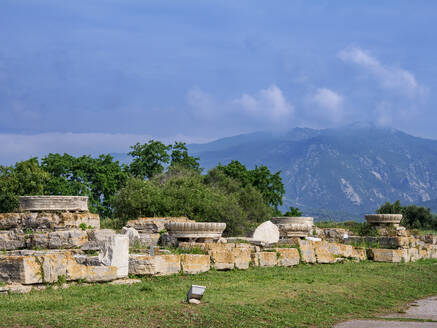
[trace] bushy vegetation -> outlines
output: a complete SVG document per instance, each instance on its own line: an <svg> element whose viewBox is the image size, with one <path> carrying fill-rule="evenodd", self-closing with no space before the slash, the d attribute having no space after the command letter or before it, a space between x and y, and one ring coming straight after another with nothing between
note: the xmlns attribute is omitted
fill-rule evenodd
<svg viewBox="0 0 437 328"><path fill-rule="evenodd" d="M158 141L151 140L147 143L133 145L129 154L133 158L130 165L122 165L110 155L101 155L96 158L89 156L76 157L66 154L50 154L40 160L33 158L8 167L0 166L0 212L12 212L18 209L18 195L80 195L89 196L90 211L100 214L106 227L119 228L129 219L135 219L142 216L186 216L197 221L227 222L226 234L245 234L256 225L270 218L282 203L284 188L279 172L273 173L265 166L256 166L252 171L237 161L233 161L226 165L220 165L203 175L197 158L189 155L185 144L178 142L172 145L166 145Z"/></svg>
<svg viewBox="0 0 437 328"><path fill-rule="evenodd" d="M320 228L338 228L345 229L352 232L354 235L363 236L377 236L378 234L375 228L366 222L348 221L341 222L329 221L320 221L315 223L315 225Z"/></svg>
<svg viewBox="0 0 437 328"><path fill-rule="evenodd" d="M402 206L399 200L393 203L388 202L381 206L377 211L377 213L382 214L402 214L403 218L400 224L410 229L433 230L437 230L437 215L431 213L431 210L422 206L410 205L406 206Z"/></svg>

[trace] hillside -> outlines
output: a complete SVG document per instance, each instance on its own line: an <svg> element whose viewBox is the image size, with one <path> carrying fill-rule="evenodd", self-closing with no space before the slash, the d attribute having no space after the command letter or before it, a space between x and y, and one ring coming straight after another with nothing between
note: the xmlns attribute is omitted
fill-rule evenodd
<svg viewBox="0 0 437 328"><path fill-rule="evenodd" d="M263 164L268 166L273 171L281 170L286 192L284 202L285 207L292 205L303 209L305 214L327 219L361 219L364 213L373 212L384 202L400 199L402 203L425 203L436 199L437 183L437 141L415 137L394 129L382 128L369 124L359 123L340 128L319 130L296 128L282 135L261 132L220 139L211 143L189 146L191 152L201 158L201 166L208 169L220 162L224 164L235 159L250 167Z"/></svg>

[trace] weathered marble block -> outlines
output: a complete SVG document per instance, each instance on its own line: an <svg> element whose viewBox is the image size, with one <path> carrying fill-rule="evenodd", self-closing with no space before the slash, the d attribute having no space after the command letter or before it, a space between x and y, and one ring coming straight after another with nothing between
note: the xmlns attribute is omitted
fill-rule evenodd
<svg viewBox="0 0 437 328"><path fill-rule="evenodd" d="M147 217L143 218L139 218L135 220L129 220L126 225L127 228L133 228L142 233L151 234L155 233L159 233L165 230L165 224L172 222L194 222L196 221L190 220L186 217Z"/></svg>
<svg viewBox="0 0 437 328"><path fill-rule="evenodd" d="M245 248L237 247L233 249L232 248L232 252L234 260L234 264L235 268L244 270L249 268L251 261L251 252L250 248Z"/></svg>
<svg viewBox="0 0 437 328"><path fill-rule="evenodd" d="M137 275L169 275L178 273L181 270L180 257L179 255L158 255L154 256L142 254L130 254L129 259L129 273Z"/></svg>
<svg viewBox="0 0 437 328"><path fill-rule="evenodd" d="M99 254L99 260L103 265L108 266L113 266L117 268L117 277L122 278L127 276L129 272L129 239L127 235L121 235L117 234L107 240Z"/></svg>
<svg viewBox="0 0 437 328"><path fill-rule="evenodd" d="M314 246L312 241L298 239L298 245L300 250L301 256L301 261L304 263L316 263L316 255L314 250Z"/></svg>
<svg viewBox="0 0 437 328"><path fill-rule="evenodd" d="M210 255L213 267L217 270L229 270L234 268L235 264L233 251L230 249L223 249L219 250L212 250L208 251L209 255Z"/></svg>
<svg viewBox="0 0 437 328"><path fill-rule="evenodd" d="M210 270L210 256L208 255L194 254L182 254L181 257L181 262L182 270L184 273L191 274L197 274L205 272Z"/></svg>
<svg viewBox="0 0 437 328"><path fill-rule="evenodd" d="M312 231L314 223L314 219L311 217L275 217L270 220L278 226L280 233L280 237L282 238L305 237L310 235Z"/></svg>
<svg viewBox="0 0 437 328"><path fill-rule="evenodd" d="M77 280L82 279L89 282L104 281L113 280L117 278L117 268L112 266L89 266L78 263L75 257L70 251L60 250L40 251L23 250L9 252L5 255L0 255L0 281L16 282L23 284L53 283L58 281L62 276L67 280Z"/></svg>
<svg viewBox="0 0 437 328"><path fill-rule="evenodd" d="M408 250L406 249L386 249L376 248L372 248L370 249L369 250L369 258L377 262L391 262L393 263L408 262L410 258L408 254Z"/></svg>
<svg viewBox="0 0 437 328"><path fill-rule="evenodd" d="M221 238L222 234L226 227L226 223L208 222L170 222L164 225L169 235L180 240L217 240Z"/></svg>
<svg viewBox="0 0 437 328"><path fill-rule="evenodd" d="M19 196L20 210L22 211L88 211L88 197L84 196Z"/></svg>
<svg viewBox="0 0 437 328"><path fill-rule="evenodd" d="M295 248L278 248L274 249L276 250L278 256L277 261L277 265L279 266L283 266L288 267L293 266L299 264L300 260L300 256L298 250Z"/></svg>
<svg viewBox="0 0 437 328"><path fill-rule="evenodd" d="M392 225L396 227L399 226L400 223L402 219L402 214L368 214L364 216L366 220L369 224L376 226L383 226Z"/></svg>
<svg viewBox="0 0 437 328"><path fill-rule="evenodd" d="M58 230L80 228L81 224L83 224L87 227L92 227L98 229L100 228L100 220L99 215L87 212L80 213L58 212L27 212L25 213L0 213L0 230L5 230L16 229L24 231L28 229L33 230Z"/></svg>
<svg viewBox="0 0 437 328"><path fill-rule="evenodd" d="M276 252L259 252L255 253L255 255L257 258L259 266L264 267L272 267L276 265L278 257Z"/></svg>

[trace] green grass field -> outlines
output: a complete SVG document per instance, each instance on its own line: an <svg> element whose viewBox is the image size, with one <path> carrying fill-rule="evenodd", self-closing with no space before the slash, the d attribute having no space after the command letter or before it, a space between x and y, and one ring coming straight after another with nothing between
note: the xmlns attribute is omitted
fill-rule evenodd
<svg viewBox="0 0 437 328"><path fill-rule="evenodd" d="M395 264L366 262L325 265L300 265L296 267L252 268L246 271L211 272L193 276L184 275L144 278L142 283L129 286L98 284L88 286L76 285L64 290L48 289L44 291L36 291L23 295L0 295L0 327L194 327L329 327L337 322L351 318L371 317L377 313L400 310L404 303L437 293L437 260L423 260L415 263ZM201 305L189 305L184 302L187 290L191 284L207 285L207 289Z"/></svg>

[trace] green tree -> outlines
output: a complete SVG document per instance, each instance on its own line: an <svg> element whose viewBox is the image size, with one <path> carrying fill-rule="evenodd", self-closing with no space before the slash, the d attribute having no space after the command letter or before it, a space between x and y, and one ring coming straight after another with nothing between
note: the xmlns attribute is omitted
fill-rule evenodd
<svg viewBox="0 0 437 328"><path fill-rule="evenodd" d="M42 159L41 167L53 177L46 185L46 191L53 195L83 195L89 197L89 202L90 210L98 213L104 217L112 217L113 211L111 205L115 195L121 187L125 184L129 174L126 169L121 166L118 161L114 161L112 155L101 155L97 158L93 158L89 156L74 157L68 154L50 154Z"/></svg>
<svg viewBox="0 0 437 328"><path fill-rule="evenodd" d="M285 190L279 171L274 174L264 165L256 166L254 170L249 170L242 164L238 161L232 161L226 166L220 164L217 166L217 170L221 171L228 176L241 182L243 186L251 185L260 191L266 204L267 204L277 211L278 206L282 204L282 200Z"/></svg>
<svg viewBox="0 0 437 328"><path fill-rule="evenodd" d="M170 160L170 156L168 152L171 148L171 146L163 144L162 142L153 140L143 144L138 143L130 147L132 151L128 153L133 159L129 167L131 174L135 177L141 178L145 179L145 178L149 179L158 174L164 172L164 165L168 164Z"/></svg>
<svg viewBox="0 0 437 328"><path fill-rule="evenodd" d="M42 195L47 194L46 185L50 182L51 178L50 174L43 170L40 166L37 158L31 158L31 159L17 163L13 166L0 166L0 212L12 212L18 209L19 205L19 196L32 195Z"/></svg>
<svg viewBox="0 0 437 328"><path fill-rule="evenodd" d="M298 209L300 208L290 206L289 210L283 214L284 216L289 217L298 217L302 216L302 212Z"/></svg>
<svg viewBox="0 0 437 328"><path fill-rule="evenodd" d="M189 155L188 150L185 143L181 142L175 142L171 147L171 160L170 165L171 167L178 166L186 169L190 169L201 172L201 170L198 157L194 157Z"/></svg>
<svg viewBox="0 0 437 328"><path fill-rule="evenodd" d="M393 203L388 202L381 206L376 212L380 214L402 214L403 218L401 222L402 225L408 228L421 229L437 229L437 218L432 214L430 209L422 206L421 207L414 205L402 206L399 200Z"/></svg>

